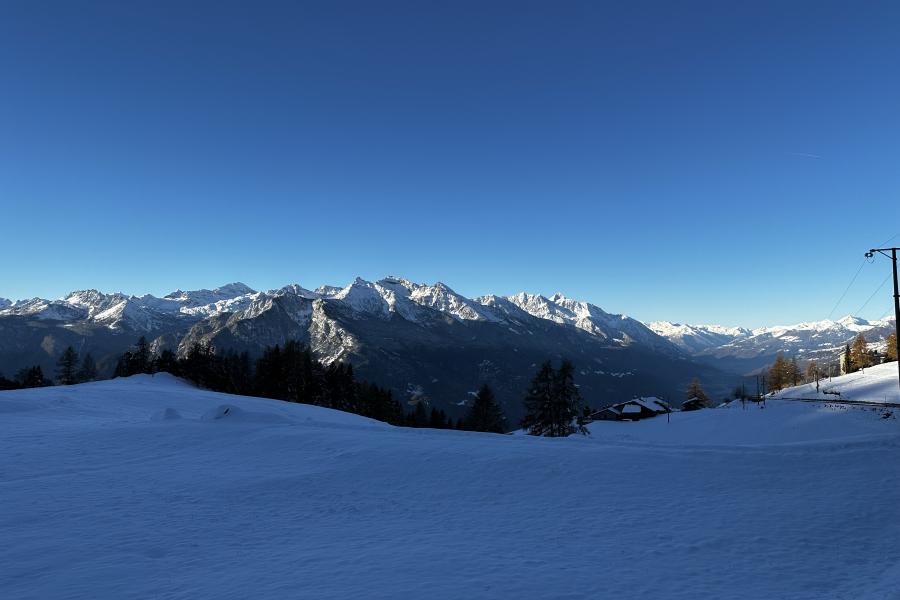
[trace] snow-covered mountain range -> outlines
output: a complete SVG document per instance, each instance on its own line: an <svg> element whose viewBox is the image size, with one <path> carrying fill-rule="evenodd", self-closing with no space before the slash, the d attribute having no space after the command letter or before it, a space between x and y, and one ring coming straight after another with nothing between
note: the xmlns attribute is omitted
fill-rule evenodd
<svg viewBox="0 0 900 600"><path fill-rule="evenodd" d="M799 323L794 325L764 327L755 329L731 328L714 325L687 325L662 321L649 323L648 327L693 356L711 362L727 370L749 372L769 364L777 353L781 352L803 359L834 360L842 348L861 332L869 342L881 342L894 328L894 318L870 321L849 315L838 320L825 320Z"/></svg>
<svg viewBox="0 0 900 600"><path fill-rule="evenodd" d="M108 374L116 358L140 336L146 336L154 350L168 348L182 353L195 343L208 344L222 351L235 350L258 354L264 347L296 339L308 344L323 362L348 361L366 378L389 386L405 395L409 389L445 405L460 406L479 383L490 382L511 402L520 397L535 367L546 359L572 358L576 363L585 395L597 406L632 394L668 396L676 400L687 381L697 375L715 390L725 390L736 378L769 364L779 350L800 357L830 357L860 331L870 335L873 342L887 334L892 321L869 322L854 317L789 326L749 329L653 322L648 326L626 315L608 313L595 305L556 294L548 297L524 292L509 296L464 297L443 283L421 284L397 276L373 281L358 278L344 287L321 286L312 290L296 284L261 292L237 282L210 290L176 291L162 297L82 290L54 300L37 298L0 302L0 371L11 375L24 366L40 364L51 374L57 357L67 345L93 353Z"/></svg>
<svg viewBox="0 0 900 600"><path fill-rule="evenodd" d="M222 351L235 350L258 354L264 347L296 339L308 344L323 362L348 361L365 378L391 387L404 395L410 390L443 406L461 406L480 383L491 382L500 398L517 404L537 366L546 359L571 358L577 366L584 395L597 406L633 394L678 396L690 377L701 376L715 390L726 377L715 369L695 361L679 347L636 320L560 294L548 297L524 292L510 296L465 297L442 283L422 284L398 277L387 277L374 282L358 278L344 287L322 286L312 290L296 284L261 292L237 282L211 290L176 291L162 297L103 293L96 290L78 291L56 300L38 298L5 303L0 308L0 371L11 373L29 364L39 364L52 373L56 358L69 344L100 359L101 368L109 372L116 358L142 334L156 351L165 347L182 353L195 343L208 344Z"/></svg>
<svg viewBox="0 0 900 600"><path fill-rule="evenodd" d="M556 294L548 298L523 292L506 298L492 295L468 299L440 282L431 285L419 284L399 277L388 277L375 282L357 279L345 287L322 286L313 291L296 284L263 293L241 283L233 283L211 290L175 291L161 298L151 295L136 296L119 293L106 294L93 289L77 291L57 300L36 298L16 301L0 300L0 317L27 317L32 319L101 325L110 329L152 332L167 325L189 323L228 314L241 319L252 318L267 310L275 299L287 297L312 301L320 300L342 306L357 315L389 320L394 314L410 322L426 322L436 312L459 321L516 324L519 313L584 330L612 345L626 346L637 342L665 349L669 344L644 324L627 316L607 313L595 305ZM295 315L302 321L311 315Z"/></svg>

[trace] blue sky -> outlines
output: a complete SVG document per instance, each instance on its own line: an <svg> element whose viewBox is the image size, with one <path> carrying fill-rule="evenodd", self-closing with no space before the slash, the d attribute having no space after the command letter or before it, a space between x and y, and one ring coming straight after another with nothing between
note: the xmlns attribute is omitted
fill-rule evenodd
<svg viewBox="0 0 900 600"><path fill-rule="evenodd" d="M900 78L900 3L828 2L621 2L209 2L12 2L0 5L0 215L0 297L56 296L85 287L140 293L213 286L236 280L264 289L296 281L308 287L395 274L426 282L441 280L463 294L560 291L639 318L752 326L826 318L860 264L864 250L899 233ZM889 272L883 260L865 266L833 317L857 311ZM890 309L889 282L861 312L878 318Z"/></svg>

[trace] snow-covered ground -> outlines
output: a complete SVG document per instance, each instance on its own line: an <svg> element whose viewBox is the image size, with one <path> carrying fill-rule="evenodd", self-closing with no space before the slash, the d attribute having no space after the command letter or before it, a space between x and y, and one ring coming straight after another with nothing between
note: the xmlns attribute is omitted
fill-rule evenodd
<svg viewBox="0 0 900 600"><path fill-rule="evenodd" d="M448 598L846 599L899 597L900 418L883 418L885 411L771 400L766 409L749 406L681 413L637 423L594 423L591 438L554 439L398 428L320 408L201 391L162 374L67 387L0 393L0 598Z"/></svg>
<svg viewBox="0 0 900 600"><path fill-rule="evenodd" d="M780 398L837 398L834 394L829 395L825 392L840 392L840 399L844 400L889 403L900 403L900 385L898 385L898 362L889 362L864 369L860 371L837 377L820 379L819 384L819 392L817 396L815 383L808 384L786 389L776 393L773 397Z"/></svg>

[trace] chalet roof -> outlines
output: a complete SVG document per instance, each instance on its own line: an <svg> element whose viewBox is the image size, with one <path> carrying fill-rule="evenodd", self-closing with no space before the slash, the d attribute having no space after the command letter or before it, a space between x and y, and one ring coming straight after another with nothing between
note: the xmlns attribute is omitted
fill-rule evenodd
<svg viewBox="0 0 900 600"><path fill-rule="evenodd" d="M666 402L656 397L644 397L631 400L630 402L639 404L655 412L665 412L671 409Z"/></svg>

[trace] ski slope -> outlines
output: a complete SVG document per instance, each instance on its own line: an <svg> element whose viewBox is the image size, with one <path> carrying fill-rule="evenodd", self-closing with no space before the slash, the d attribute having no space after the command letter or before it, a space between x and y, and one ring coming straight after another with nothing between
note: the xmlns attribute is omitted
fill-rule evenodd
<svg viewBox="0 0 900 600"><path fill-rule="evenodd" d="M461 598L834 599L900 598L900 527L895 513L900 503L900 420L872 411L770 400L766 409L739 407L675 414L637 423L593 423L591 438L546 439L448 431L404 429L321 408L205 392L164 374L64 387L0 392L0 599L155 598L457 599Z"/></svg>

